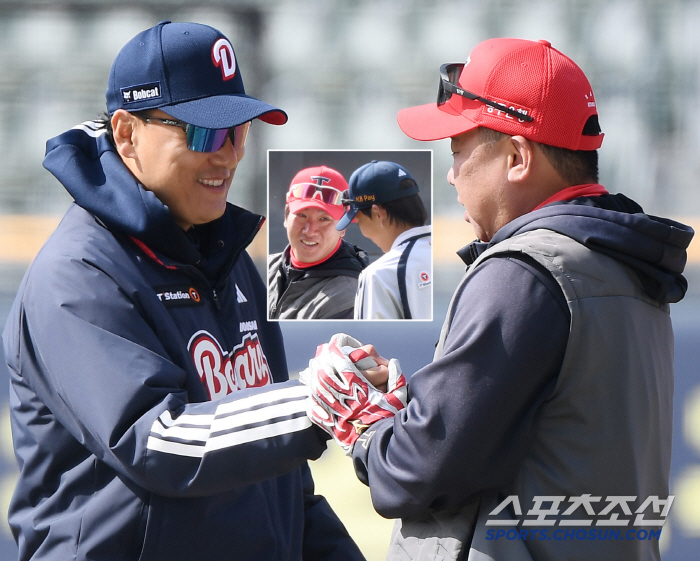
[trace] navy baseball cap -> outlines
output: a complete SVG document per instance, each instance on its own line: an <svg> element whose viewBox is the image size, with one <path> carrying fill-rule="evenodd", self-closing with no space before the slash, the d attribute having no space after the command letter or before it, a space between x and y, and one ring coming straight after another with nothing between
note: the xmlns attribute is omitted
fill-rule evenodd
<svg viewBox="0 0 700 561"><path fill-rule="evenodd" d="M119 108L130 112L159 108L176 119L190 124L211 129L229 128L257 118L268 123L278 125L286 123L288 117L284 111L245 94L241 72L231 44L223 34L210 26L194 23L174 23L164 21L138 34L123 47L115 59L111 68L106 96L108 114L112 114Z"/></svg>
<svg viewBox="0 0 700 561"><path fill-rule="evenodd" d="M419 193L419 187L406 168L393 162L373 160L354 171L349 180L348 196L345 202L347 206L345 213L336 226L336 230L342 230L346 228L360 209L370 207L374 204L381 204Z"/></svg>

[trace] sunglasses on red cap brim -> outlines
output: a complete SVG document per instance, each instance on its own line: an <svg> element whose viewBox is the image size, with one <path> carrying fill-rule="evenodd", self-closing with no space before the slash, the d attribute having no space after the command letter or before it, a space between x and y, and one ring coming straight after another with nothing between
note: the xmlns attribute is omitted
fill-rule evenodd
<svg viewBox="0 0 700 561"><path fill-rule="evenodd" d="M462 71L465 67L465 63L445 63L440 68L440 78L437 101L438 106L444 105L454 93L468 99L478 101L498 110L521 120L529 122L533 121L533 117L511 108L506 107L505 105L470 92L460 87L458 81Z"/></svg>
<svg viewBox="0 0 700 561"><path fill-rule="evenodd" d="M343 205L345 191L341 191L333 187L320 185L315 183L299 183L291 186L288 193L287 198L308 199L319 200L326 204L333 205Z"/></svg>

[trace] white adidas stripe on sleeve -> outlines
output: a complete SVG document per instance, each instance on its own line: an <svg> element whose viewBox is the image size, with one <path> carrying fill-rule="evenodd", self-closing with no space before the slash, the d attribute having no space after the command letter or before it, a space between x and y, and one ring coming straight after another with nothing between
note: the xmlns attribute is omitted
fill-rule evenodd
<svg viewBox="0 0 700 561"><path fill-rule="evenodd" d="M197 414L185 413L173 419L169 411L165 411L153 424L147 444L147 449L175 455L193 457L202 457L209 452L260 440L268 439L303 430L312 425L306 414L306 400L309 388L299 385L258 393L245 398L219 404L214 414Z"/></svg>

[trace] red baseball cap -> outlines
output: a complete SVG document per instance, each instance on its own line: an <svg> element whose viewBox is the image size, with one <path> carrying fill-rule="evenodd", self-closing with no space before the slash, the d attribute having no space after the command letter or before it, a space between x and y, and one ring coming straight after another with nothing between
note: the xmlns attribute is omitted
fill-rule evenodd
<svg viewBox="0 0 700 561"><path fill-rule="evenodd" d="M326 166L318 166L301 170L294 177L289 188L286 199L290 212L295 213L305 208L312 207L320 208L329 214L335 220L339 220L343 215L345 211L343 204L343 200L348 187L347 181L339 172Z"/></svg>
<svg viewBox="0 0 700 561"><path fill-rule="evenodd" d="M581 69L569 58L543 40L537 42L510 38L498 38L484 41L473 49L466 64L444 65L441 69L441 82L437 103L403 109L398 114L398 124L405 134L417 140L436 140L456 136L480 126L511 135L521 135L535 142L573 150L596 150L601 146L604 136L599 127L596 103L590 83ZM448 72L462 69L457 80L451 81Z"/></svg>

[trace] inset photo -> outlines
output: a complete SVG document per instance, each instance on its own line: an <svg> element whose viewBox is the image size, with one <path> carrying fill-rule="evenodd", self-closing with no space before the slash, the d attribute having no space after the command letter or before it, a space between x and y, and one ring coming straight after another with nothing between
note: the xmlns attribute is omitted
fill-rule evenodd
<svg viewBox="0 0 700 561"><path fill-rule="evenodd" d="M432 150L311 151L269 150L268 156L268 317L272 320L432 320L433 295L432 268Z"/></svg>

